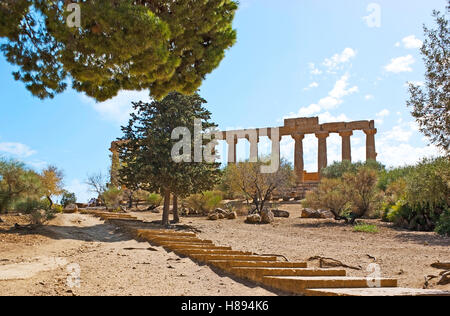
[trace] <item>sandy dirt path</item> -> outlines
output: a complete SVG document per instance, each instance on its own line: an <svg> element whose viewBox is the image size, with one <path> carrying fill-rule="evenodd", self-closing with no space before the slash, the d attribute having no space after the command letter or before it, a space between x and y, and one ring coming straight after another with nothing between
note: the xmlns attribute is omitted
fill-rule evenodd
<svg viewBox="0 0 450 316"><path fill-rule="evenodd" d="M116 228L90 216L77 214L60 215L36 235L36 244L31 243L14 245L0 242L0 295L193 295L197 296L218 295L248 295L253 296L273 295L275 294L259 287L234 281L227 276L216 273L207 266L201 266L186 258L181 258L158 247L152 247L147 243L138 242L123 234Z"/></svg>
<svg viewBox="0 0 450 316"><path fill-rule="evenodd" d="M346 269L349 276L367 276L374 271L368 269L370 264L375 263L379 265L382 276L398 278L400 287L422 288L424 284L424 277L430 275L438 276L441 270L434 269L430 265L435 262L450 262L450 238L440 236L435 233L415 232L394 228L391 224L382 222L378 220L366 220L371 223L378 226L378 233L355 233L353 228L331 220L301 219L301 204L290 204L280 205L281 209L289 211L292 216L288 219L277 218L273 224L267 225L251 225L244 223L245 217L240 217L236 220L209 221L204 217L182 218L182 223L192 226L199 231L198 237L212 240L216 245L231 246L235 250L255 252L259 254L276 254L283 255L291 261L307 261L310 257L319 256L334 258L350 266L361 267L361 270ZM160 220L160 214L140 213L133 214L148 221ZM430 281L430 288L445 290L450 290L450 284L443 286L436 286ZM318 266L317 260L309 263L311 267Z"/></svg>

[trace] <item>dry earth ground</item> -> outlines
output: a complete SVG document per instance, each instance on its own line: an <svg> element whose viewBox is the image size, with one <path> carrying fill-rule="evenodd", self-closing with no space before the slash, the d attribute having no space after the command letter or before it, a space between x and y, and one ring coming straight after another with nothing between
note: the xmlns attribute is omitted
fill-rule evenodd
<svg viewBox="0 0 450 316"><path fill-rule="evenodd" d="M158 247L152 247L148 244L135 241L115 228L91 216L78 214L61 214L46 226L37 230L31 235L8 229L15 223L24 223L23 217L3 216L5 223L0 223L0 295L223 295L273 295L277 294L251 284L232 279L205 266L200 266L186 258L181 258ZM291 261L304 261L313 256L331 257L351 266L361 266L362 270L348 270L349 276L366 276L373 271L365 271L369 264L374 262L380 265L382 276L397 277L401 287L423 288L425 275L438 275L440 271L429 266L436 261L450 261L450 238L441 237L433 233L421 233L395 229L389 224L373 221L379 228L379 233L355 233L352 228L329 220L301 219L299 204L284 204L280 208L291 212L290 219L278 219L271 225L245 225L243 216L236 220L209 221L204 218L182 218L182 223L195 229L200 238L211 239L218 245L231 246L235 250L251 251L261 254L282 254ZM138 218L152 221L161 219L159 214L133 212ZM80 287L71 287L71 282L76 284L75 272L80 268ZM450 285L436 287L432 280L429 288L450 290ZM318 262L311 262L310 266L316 266Z"/></svg>

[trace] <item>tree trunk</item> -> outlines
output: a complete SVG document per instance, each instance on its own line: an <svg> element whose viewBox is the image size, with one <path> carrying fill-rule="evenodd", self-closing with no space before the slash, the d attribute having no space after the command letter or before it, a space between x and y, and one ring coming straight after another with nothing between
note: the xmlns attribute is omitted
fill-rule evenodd
<svg viewBox="0 0 450 316"><path fill-rule="evenodd" d="M174 223L178 223L180 222L178 210L178 199L176 195L173 195L173 221Z"/></svg>
<svg viewBox="0 0 450 316"><path fill-rule="evenodd" d="M165 190L164 193L164 203L162 219L162 225L168 227L166 226L170 226L169 218L170 206L170 192L169 190Z"/></svg>
<svg viewBox="0 0 450 316"><path fill-rule="evenodd" d="M50 204L50 210L52 208L53 204L53 202L50 196L46 196L46 197L48 200Z"/></svg>

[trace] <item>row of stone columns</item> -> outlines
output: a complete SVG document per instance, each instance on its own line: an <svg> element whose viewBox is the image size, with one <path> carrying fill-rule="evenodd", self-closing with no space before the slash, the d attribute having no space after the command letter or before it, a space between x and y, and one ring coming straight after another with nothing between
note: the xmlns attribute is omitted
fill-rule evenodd
<svg viewBox="0 0 450 316"><path fill-rule="evenodd" d="M305 135L304 133L297 133L290 136L295 140L295 149L294 153L295 157L294 162L295 169L299 182L303 182L304 164L304 159L303 142ZM330 133L322 130L321 132L314 133L318 140L318 168L319 172L328 165L327 156L327 139L330 135ZM338 132L342 139L342 161L352 161L351 148L351 136L353 136L353 130L345 130ZM366 135L366 160L376 160L377 156L375 145L375 136L378 130L374 129L363 130ZM236 146L239 138L235 135L232 139L227 139L228 147L228 163L234 163L237 161L236 150ZM250 161L255 162L258 158L258 149L259 137L251 140L246 136L250 143ZM272 141L272 148L273 152L277 151L278 155L280 154L280 145L273 141L273 137L279 137L279 141L281 141L281 135L268 136Z"/></svg>

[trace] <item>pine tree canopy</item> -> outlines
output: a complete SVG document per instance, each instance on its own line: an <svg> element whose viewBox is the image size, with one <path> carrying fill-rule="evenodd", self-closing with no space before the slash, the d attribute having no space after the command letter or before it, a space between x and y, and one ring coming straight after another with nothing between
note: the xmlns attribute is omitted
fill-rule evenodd
<svg viewBox="0 0 450 316"><path fill-rule="evenodd" d="M121 90L138 90L149 89L152 97L160 99L173 90L185 94L192 94L198 89L206 75L218 67L227 49L235 43L236 33L231 26L238 3L232 0L74 0L1 0L0 5L0 37L2 44L0 48L9 63L17 66L18 70L13 73L15 79L22 81L33 95L42 99L51 98L65 90L70 83L76 91L83 92L99 101L104 101L113 97ZM80 27L70 27L67 22L73 12L67 10L68 3L77 3L80 9Z"/></svg>

